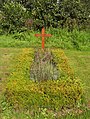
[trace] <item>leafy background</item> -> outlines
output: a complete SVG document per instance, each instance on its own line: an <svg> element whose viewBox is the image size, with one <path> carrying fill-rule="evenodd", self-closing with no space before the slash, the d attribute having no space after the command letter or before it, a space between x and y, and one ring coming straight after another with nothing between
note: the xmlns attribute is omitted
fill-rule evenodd
<svg viewBox="0 0 90 119"><path fill-rule="evenodd" d="M47 27L62 28L66 28L70 31L71 31L75 28L80 30L81 29L85 29L90 27L90 23L89 21L90 19L89 14L90 8L89 8L87 3L89 2L90 3L89 1L77 0L64 0L59 2L61 3L57 4L57 1L51 0L44 1L42 0L36 0L34 1L30 0L24 1L20 0L12 0L14 1L7 0L6 2L2 1L2 6L0 9L1 10L0 14L1 18L0 23L1 21L1 26L0 28L8 32L22 31L25 30L26 26L25 27L25 22L27 22L29 29L33 28L34 30L38 29L40 30L43 26ZM33 23L33 27L32 25ZM33 20L30 20L31 19Z"/></svg>

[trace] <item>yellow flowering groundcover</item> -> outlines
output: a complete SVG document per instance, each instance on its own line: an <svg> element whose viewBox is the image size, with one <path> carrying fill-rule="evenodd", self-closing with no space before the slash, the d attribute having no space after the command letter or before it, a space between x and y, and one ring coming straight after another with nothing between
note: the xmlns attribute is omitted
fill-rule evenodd
<svg viewBox="0 0 90 119"><path fill-rule="evenodd" d="M83 95L83 90L80 82L79 79L75 78L74 75L73 71L70 67L68 63L68 60L63 51L59 49L51 49L52 54L55 62L60 72L62 72L62 76L59 79L55 80L49 80L40 82L36 82L32 80L30 80L30 68L31 66L34 62L34 56L35 50L31 48L26 48L22 50L22 51L18 56L14 58L13 65L14 63L11 73L11 75L9 76L6 88L5 95L8 103L13 106L14 109L25 109L42 108L48 108L54 110L60 110L63 108L72 108L76 106L77 106L78 103L80 103L82 95Z"/></svg>

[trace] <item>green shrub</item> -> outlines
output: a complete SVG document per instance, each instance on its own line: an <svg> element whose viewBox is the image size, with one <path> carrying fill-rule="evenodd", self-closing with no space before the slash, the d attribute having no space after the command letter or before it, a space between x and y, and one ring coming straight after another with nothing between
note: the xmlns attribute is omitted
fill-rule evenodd
<svg viewBox="0 0 90 119"><path fill-rule="evenodd" d="M70 31L73 31L73 29L83 29L90 28L90 24L89 11L90 11L89 7L85 6L88 5L84 2L75 0L71 1L72 0L66 0L60 1L60 4L57 4L57 0L46 0L48 1L38 0L33 1L31 0L27 1L19 0L9 0L5 2L4 2L2 10L4 14L3 13L4 17L1 23L2 23L2 28L7 31L10 32L22 30L23 31L22 27L24 26L25 20L25 19L29 21L30 21L28 25L30 28L33 22L33 27L35 30L37 29L41 30L42 26L48 27L59 28L67 28L69 32ZM32 18L34 20L31 20ZM29 18L30 20L28 20Z"/></svg>
<svg viewBox="0 0 90 119"><path fill-rule="evenodd" d="M22 28L26 25L24 24L26 19L27 19L28 15L28 13L26 9L27 8L25 8L19 3L11 1L11 3L9 0L5 3L4 3L2 11L3 17L1 21L1 28L7 32L9 33L22 30Z"/></svg>
<svg viewBox="0 0 90 119"><path fill-rule="evenodd" d="M34 25L35 29L36 29L40 28L39 29L43 26L47 27L51 27L51 26L55 28L66 28L70 31L73 31L74 28L84 29L85 28L88 26L87 23L87 22L89 23L89 27L90 27L89 16L88 18L89 14L89 11L88 11L86 6L85 5L82 1L72 0L74 1L68 0L66 0L60 1L60 5L59 3L58 5L56 1L49 0L45 1L39 0L37 2L37 0L32 3L33 8L32 6L32 16L34 20Z"/></svg>

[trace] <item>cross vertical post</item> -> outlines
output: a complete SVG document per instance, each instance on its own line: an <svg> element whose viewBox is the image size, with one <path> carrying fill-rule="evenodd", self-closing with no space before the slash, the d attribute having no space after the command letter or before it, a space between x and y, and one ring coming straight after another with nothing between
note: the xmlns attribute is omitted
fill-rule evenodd
<svg viewBox="0 0 90 119"><path fill-rule="evenodd" d="M45 41L44 36L45 32L45 28L43 26L42 31L42 49L44 49L44 43Z"/></svg>
<svg viewBox="0 0 90 119"><path fill-rule="evenodd" d="M38 36L42 37L42 49L46 48L45 47L45 37L51 37L53 35L49 34L45 34L45 28L43 26L41 33L42 34L35 34L36 37L40 37Z"/></svg>

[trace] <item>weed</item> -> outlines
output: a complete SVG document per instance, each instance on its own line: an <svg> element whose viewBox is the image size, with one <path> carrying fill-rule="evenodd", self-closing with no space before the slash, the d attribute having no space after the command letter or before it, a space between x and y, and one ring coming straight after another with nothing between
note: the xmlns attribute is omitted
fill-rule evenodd
<svg viewBox="0 0 90 119"><path fill-rule="evenodd" d="M48 38L46 38L45 47L52 48L50 47L55 48L69 49L84 50L90 50L90 35L88 31L82 31L74 30L73 32L69 32L65 29L57 29L53 28L51 29L47 29L47 33L51 33L52 35L52 37ZM30 31L18 33L6 35L0 35L0 47L17 47L21 48L30 47L41 47L41 38L37 38L33 35L37 32L35 31L30 30Z"/></svg>

